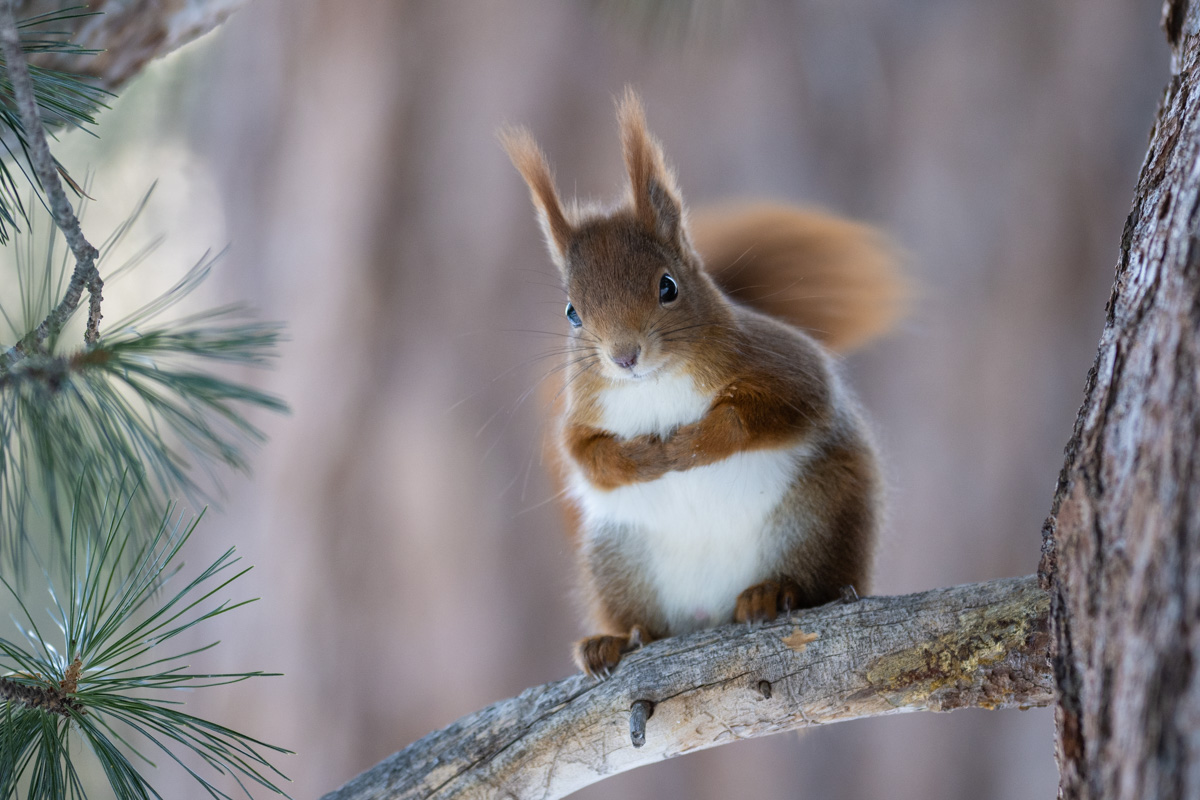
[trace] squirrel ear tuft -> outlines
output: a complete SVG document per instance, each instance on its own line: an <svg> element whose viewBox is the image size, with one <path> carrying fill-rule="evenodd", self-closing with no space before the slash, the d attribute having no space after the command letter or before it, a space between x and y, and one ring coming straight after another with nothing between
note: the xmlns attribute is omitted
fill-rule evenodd
<svg viewBox="0 0 1200 800"><path fill-rule="evenodd" d="M574 230L564 212L555 187L552 172L544 154L528 130L523 128L504 128L498 134L503 147L529 187L552 259L560 269L565 269L565 254Z"/></svg>
<svg viewBox="0 0 1200 800"><path fill-rule="evenodd" d="M628 85L618 104L617 113L626 164L629 176L635 215L644 226L670 244L686 249L682 201L673 175L666 165L660 144L647 130L643 106L636 92Z"/></svg>

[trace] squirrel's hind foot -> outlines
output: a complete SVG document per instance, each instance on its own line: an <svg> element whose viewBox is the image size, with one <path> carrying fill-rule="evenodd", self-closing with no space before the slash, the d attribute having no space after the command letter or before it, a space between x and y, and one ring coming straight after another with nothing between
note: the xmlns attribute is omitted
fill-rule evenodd
<svg viewBox="0 0 1200 800"><path fill-rule="evenodd" d="M796 582L788 578L782 578L778 580L769 580L749 587L738 596L734 616L736 622L755 623L773 621L780 611L786 613L802 607L802 590Z"/></svg>
<svg viewBox="0 0 1200 800"><path fill-rule="evenodd" d="M640 648L651 639L640 626L634 626L628 635L602 635L587 637L578 641L574 647L574 661L581 670L591 677L603 680L611 676L623 655Z"/></svg>

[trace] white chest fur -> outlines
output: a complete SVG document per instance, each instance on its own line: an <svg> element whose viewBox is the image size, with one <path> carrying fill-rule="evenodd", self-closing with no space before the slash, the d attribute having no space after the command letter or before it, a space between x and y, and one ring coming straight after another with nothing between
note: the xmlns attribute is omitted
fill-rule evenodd
<svg viewBox="0 0 1200 800"><path fill-rule="evenodd" d="M772 515L793 480L803 450L802 446L785 449L742 452L716 463L683 471L671 472L654 481L629 485L610 491L598 490L577 474L571 486L584 514L586 535L596 537L616 536L627 540L621 545L637 555L673 634L730 621L739 592L766 578L777 558L777 543L767 530ZM648 433L666 434L676 427L700 419L708 409L709 399L697 393L688 376L664 378L655 384L640 382L609 391L602 399L603 427L625 438Z"/></svg>
<svg viewBox="0 0 1200 800"><path fill-rule="evenodd" d="M670 373L637 381L630 381L606 390L601 396L600 402L603 413L601 427L621 437L630 438L649 433L665 435L677 427L694 422L702 418L709 408L711 397L698 391L690 375Z"/></svg>

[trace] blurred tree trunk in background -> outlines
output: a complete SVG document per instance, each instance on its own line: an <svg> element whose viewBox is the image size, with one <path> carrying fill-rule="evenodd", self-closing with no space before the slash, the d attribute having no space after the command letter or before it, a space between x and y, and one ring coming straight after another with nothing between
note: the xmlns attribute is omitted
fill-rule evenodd
<svg viewBox="0 0 1200 800"><path fill-rule="evenodd" d="M263 421L273 440L209 526L235 532L263 601L214 654L213 672L261 662L288 675L256 687L233 686L211 713L294 749L295 796L318 796L419 737L489 703L571 672L567 644L582 631L571 602L572 556L539 461L543 408L519 397L556 361L552 351L562 328L562 300L519 179L494 140L505 121L530 125L556 164L562 188L595 198L617 192L622 171L611 100L626 82L636 84L692 203L750 195L810 203L885 225L909 252L922 297L913 319L898 336L848 360L845 369L880 431L892 498L874 584L884 594L1032 572L1039 529L1100 326L1114 252L1167 62L1155 8L1141 0L970 2L963 0L807 0L750 6L693 42L664 41L584 4L325 0L255 0L224 23L174 96L191 113L186 143L212 166L233 247L218 273L228 297L253 298L266 317L288 319L293 341L264 386L290 400L293 418ZM723 747L614 778L578 796L870 798L945 800L1050 796L1055 784L1050 713L904 715Z"/></svg>
<svg viewBox="0 0 1200 800"><path fill-rule="evenodd" d="M1064 798L1143 800L1200 797L1200 171L1200 9L1184 0L1174 0L1166 5L1165 26L1172 50L1174 76L1163 99L1122 241L1119 265L1099 350L1046 529L1043 580L1053 593L1061 785Z"/></svg>

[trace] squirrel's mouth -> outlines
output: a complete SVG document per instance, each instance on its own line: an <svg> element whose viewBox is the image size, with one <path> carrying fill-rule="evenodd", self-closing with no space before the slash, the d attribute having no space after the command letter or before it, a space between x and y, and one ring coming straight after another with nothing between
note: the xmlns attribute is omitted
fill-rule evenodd
<svg viewBox="0 0 1200 800"><path fill-rule="evenodd" d="M615 378L619 380L628 381L639 381L656 376L661 371L662 364L650 365L639 363L627 368L620 368L612 370Z"/></svg>

